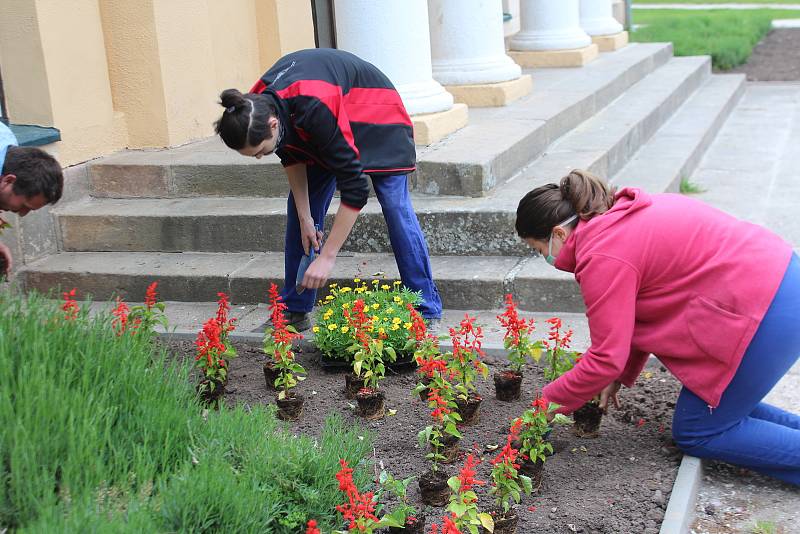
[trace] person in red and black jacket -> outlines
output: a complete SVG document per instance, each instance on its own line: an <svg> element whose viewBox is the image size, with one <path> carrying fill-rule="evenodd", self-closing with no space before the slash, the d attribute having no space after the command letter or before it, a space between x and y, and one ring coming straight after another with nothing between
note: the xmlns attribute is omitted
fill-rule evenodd
<svg viewBox="0 0 800 534"><path fill-rule="evenodd" d="M425 318L438 321L441 316L442 305L432 274L427 244L410 201L407 174L415 170L416 155L411 121L398 93L390 81L378 68L350 53L334 49L308 49L286 55L265 73L246 95L233 88L221 93L221 104L225 109L214 127L225 144L243 155L259 158L274 152L285 168L291 191L288 199L285 253L285 282L281 295L288 308L290 322L300 331L310 326L307 314L313 309L317 289L324 286L334 266L336 256L352 229L359 212L367 203L371 181L388 227L390 240L402 280L406 287L421 292L424 301L419 310ZM295 282L302 257L320 249L324 219L336 189L340 190L340 205L325 245L306 271L302 286L311 290L297 294Z"/></svg>

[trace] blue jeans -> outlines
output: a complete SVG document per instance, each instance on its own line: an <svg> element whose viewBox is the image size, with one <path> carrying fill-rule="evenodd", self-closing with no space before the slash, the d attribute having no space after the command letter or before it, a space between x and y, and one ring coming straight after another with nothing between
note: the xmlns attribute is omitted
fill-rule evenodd
<svg viewBox="0 0 800 534"><path fill-rule="evenodd" d="M412 290L421 292L424 302L418 307L424 318L441 318L442 305L438 290L434 282L427 245L410 199L406 174L372 178L372 183L387 225L390 241L403 285ZM304 253L301 241L301 233L294 199L291 193L288 198L285 249L285 283L281 295L290 312L311 312L316 301L316 291L307 290L300 294L295 291L295 283L300 261ZM310 212L316 224L323 224L336 188L334 175L316 165L308 165L307 171Z"/></svg>
<svg viewBox="0 0 800 534"><path fill-rule="evenodd" d="M794 364L800 354L800 260L794 254L782 282L768 310L751 342L733 379L724 392L719 407L712 409L701 399L684 387L678 399L673 420L673 436L678 446L688 454L703 458L717 459L742 466L796 485L800 485L800 416L777 408L761 401Z"/></svg>

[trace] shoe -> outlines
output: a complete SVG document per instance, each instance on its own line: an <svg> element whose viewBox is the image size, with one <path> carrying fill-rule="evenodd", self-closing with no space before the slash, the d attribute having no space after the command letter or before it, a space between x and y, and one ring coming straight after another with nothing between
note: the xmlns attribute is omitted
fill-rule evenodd
<svg viewBox="0 0 800 534"><path fill-rule="evenodd" d="M307 330L311 328L311 321L309 313L297 312L286 312L285 317L287 321L287 325L292 326L299 332ZM268 329L273 327L271 319L251 331L255 333L264 333Z"/></svg>

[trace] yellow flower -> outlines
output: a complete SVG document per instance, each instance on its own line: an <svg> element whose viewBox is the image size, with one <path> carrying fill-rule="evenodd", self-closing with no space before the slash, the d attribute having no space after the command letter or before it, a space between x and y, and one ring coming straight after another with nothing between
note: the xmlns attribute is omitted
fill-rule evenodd
<svg viewBox="0 0 800 534"><path fill-rule="evenodd" d="M398 296L395 296L393 300L394 300L394 302L400 305L404 304L403 303L403 299Z"/></svg>
<svg viewBox="0 0 800 534"><path fill-rule="evenodd" d="M352 288L350 287L344 287L339 291L342 293L346 293L352 291Z"/></svg>
<svg viewBox="0 0 800 534"><path fill-rule="evenodd" d="M401 283L401 281L397 280L393 282L394 287L395 286L399 286Z"/></svg>
<svg viewBox="0 0 800 534"><path fill-rule="evenodd" d="M366 287L364 286L359 287L355 288L355 292L359 294L363 293L366 291Z"/></svg>
<svg viewBox="0 0 800 534"><path fill-rule="evenodd" d="M340 327L334 323L330 323L327 328L332 331L336 330Z"/></svg>
<svg viewBox="0 0 800 534"><path fill-rule="evenodd" d="M326 301L329 301L334 299L335 298L331 295L327 295L325 298Z"/></svg>
<svg viewBox="0 0 800 534"><path fill-rule="evenodd" d="M331 288L335 288L338 287L338 284L336 283L332 283L328 286Z"/></svg>
<svg viewBox="0 0 800 534"><path fill-rule="evenodd" d="M391 307L386 308L385 312L388 314L393 314L394 312L394 308L390 306Z"/></svg>
<svg viewBox="0 0 800 534"><path fill-rule="evenodd" d="M373 310L376 310L380 308L380 304L379 303L375 303L371 306Z"/></svg>
<svg viewBox="0 0 800 534"><path fill-rule="evenodd" d="M352 303L346 302L342 304L342 309L349 309Z"/></svg>
<svg viewBox="0 0 800 534"><path fill-rule="evenodd" d="M400 324L402 321L402 319L398 317L395 317L392 319L392 323L396 325Z"/></svg>
<svg viewBox="0 0 800 534"><path fill-rule="evenodd" d="M381 334L385 334L385 329L382 327L381 326L378 330L378 333Z"/></svg>
<svg viewBox="0 0 800 534"><path fill-rule="evenodd" d="M354 283L358 283L362 281L358 278L354 278L353 281Z"/></svg>
<svg viewBox="0 0 800 534"><path fill-rule="evenodd" d="M333 311L332 309L328 309L323 315L323 319L326 320L331 319L329 318L333 315Z"/></svg>
<svg viewBox="0 0 800 534"><path fill-rule="evenodd" d="M378 286L379 282L379 280L375 279L374 279L371 281L372 285L377 286Z"/></svg>
<svg viewBox="0 0 800 534"><path fill-rule="evenodd" d="M385 284L381 286L382 291L383 290L385 290L387 291L391 289L389 285Z"/></svg>
<svg viewBox="0 0 800 534"><path fill-rule="evenodd" d="M347 326L342 326L341 328L341 332L343 333L347 333L349 331L349 327Z"/></svg>
<svg viewBox="0 0 800 534"><path fill-rule="evenodd" d="M408 322L407 322L403 325L406 330L410 330L412 326L412 323Z"/></svg>
<svg viewBox="0 0 800 534"><path fill-rule="evenodd" d="M388 321L388 317L384 317L383 316L382 321Z"/></svg>
<svg viewBox="0 0 800 534"><path fill-rule="evenodd" d="M312 330L313 330L314 333L318 333L320 330L320 328L318 326L314 326Z"/></svg>
<svg viewBox="0 0 800 534"><path fill-rule="evenodd" d="M390 328L393 331L395 331L399 329L401 327L397 324L392 324Z"/></svg>
<svg viewBox="0 0 800 534"><path fill-rule="evenodd" d="M380 319L377 315L373 315L371 319L373 321L378 321Z"/></svg>

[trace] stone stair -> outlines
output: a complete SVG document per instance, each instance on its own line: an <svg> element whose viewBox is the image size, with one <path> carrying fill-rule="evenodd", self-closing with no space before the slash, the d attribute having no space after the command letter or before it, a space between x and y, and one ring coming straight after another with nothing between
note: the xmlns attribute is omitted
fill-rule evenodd
<svg viewBox="0 0 800 534"><path fill-rule="evenodd" d="M670 44L636 44L603 56L585 68L533 70L534 93L505 108L471 109L469 126L430 147L419 147L419 169L412 181L415 208L431 249L433 268L446 308L489 309L500 307L504 292L513 292L526 310L578 312L584 307L572 275L556 271L529 253L512 230L517 202L529 189L557 179L572 168L586 168L623 186L638 186L652 192L675 191L682 177L690 174L742 93L744 78L738 75L711 75L708 57L672 58ZM77 287L97 298L107 298L116 292L140 301L149 281L159 279L162 295L171 301L214 301L218 290L229 290L235 303L263 302L269 282L283 279L283 238L287 184L276 161L264 163L241 157L212 139L169 150L128 152L102 159L91 167L90 197L54 209L60 234L61 252L25 266L20 276L26 288ZM334 281L346 281L354 276L397 276L378 202L368 203L337 263Z"/></svg>

